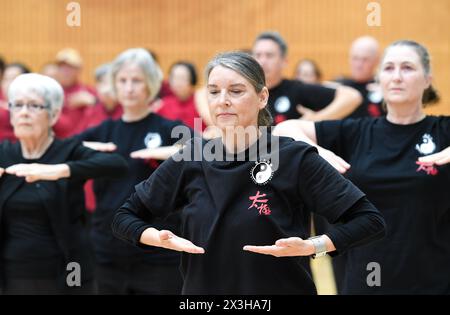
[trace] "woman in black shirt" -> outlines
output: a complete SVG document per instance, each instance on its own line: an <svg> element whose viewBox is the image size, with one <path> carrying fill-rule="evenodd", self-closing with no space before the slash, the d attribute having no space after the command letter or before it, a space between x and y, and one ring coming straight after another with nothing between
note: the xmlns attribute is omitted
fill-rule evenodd
<svg viewBox="0 0 450 315"><path fill-rule="evenodd" d="M270 116L266 109L268 95L262 68L251 56L241 53L225 53L212 60L207 68L209 108L214 122L223 132L221 137L209 141L194 139L181 151L163 163L147 180L136 186L136 191L118 211L113 222L113 231L120 237L140 247L157 246L183 252L181 268L184 276L183 294L315 294L316 290L310 274L303 268L302 257L342 252L351 247L381 237L384 230L384 220L362 193L318 156L313 147L284 138L273 137L261 127L271 125ZM328 234L308 240L310 210L320 213L333 222L344 222ZM163 218L178 210L181 217L180 237L153 221L158 217Z"/></svg>
<svg viewBox="0 0 450 315"><path fill-rule="evenodd" d="M150 248L145 251L136 248L113 236L111 229L111 222L116 211L134 190L134 186L150 176L159 165L161 161L180 149L173 145L179 139L172 137L172 132L176 127L190 130L180 122L166 119L154 113L150 104L158 94L162 80L162 74L158 65L146 50L138 48L124 51L112 62L111 82L118 101L123 106L123 114L120 120L107 120L101 124L80 134L78 138L94 149L107 150L111 147L126 160L129 167L128 175L120 179L100 179L94 181L94 190L96 197L96 209L93 214L91 235L96 261L96 278L100 294L180 294L182 281L178 268L179 262L178 253L158 248ZM170 228L174 230L178 219L174 216L170 221Z"/></svg>
<svg viewBox="0 0 450 315"><path fill-rule="evenodd" d="M75 140L55 140L52 129L59 116L63 101L63 90L56 81L48 77L36 74L23 74L14 80L9 89L9 107L17 143L4 142L0 144L0 254L1 287L4 294L31 294L92 293L92 270L88 258L86 237L84 227L84 203L83 184L89 178L112 175L124 175L127 169L125 162L119 155L96 152L87 148Z"/></svg>
<svg viewBox="0 0 450 315"><path fill-rule="evenodd" d="M372 118L314 123L309 122L289 121L278 126L274 132L279 135L289 135L297 139L316 144L320 154L361 189L383 214L387 224L387 236L383 240L349 251L343 293L352 294L450 294L450 195L448 191L450 176L450 117L425 116L422 106L436 100L436 93L431 86L430 58L426 48L413 41L400 41L388 46L379 71L379 79L387 109L387 116L383 118ZM373 277L372 286L365 281L368 276ZM370 268L375 262L378 267Z"/></svg>

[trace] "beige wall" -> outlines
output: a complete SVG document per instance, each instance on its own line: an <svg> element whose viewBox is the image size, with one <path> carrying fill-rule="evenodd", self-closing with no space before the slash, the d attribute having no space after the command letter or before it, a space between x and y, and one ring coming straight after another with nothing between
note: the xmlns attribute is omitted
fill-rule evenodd
<svg viewBox="0 0 450 315"><path fill-rule="evenodd" d="M9 61L22 60L36 70L44 63L52 59L59 48L69 46L79 49L85 60L83 79L92 83L92 73L96 65L108 61L125 48L141 46L153 49L159 56L160 62L165 72L171 63L179 59L190 59L202 70L206 61L218 51L250 47L255 34L266 29L275 29L281 32L290 45L289 64L286 75L292 75L295 62L302 57L312 58L318 61L327 80L347 71L347 58L348 46L355 37L367 33L378 38L383 46L400 38L413 39L427 45L433 57L435 84L443 96L441 104L430 109L432 113L450 114L450 10L450 0L380 0L382 17L381 27L368 27L366 21L368 0L229 0L225 1L211 0L77 0L81 7L81 27L70 27L66 25L66 5L71 1L57 0L1 0L0 5L0 53Z"/></svg>

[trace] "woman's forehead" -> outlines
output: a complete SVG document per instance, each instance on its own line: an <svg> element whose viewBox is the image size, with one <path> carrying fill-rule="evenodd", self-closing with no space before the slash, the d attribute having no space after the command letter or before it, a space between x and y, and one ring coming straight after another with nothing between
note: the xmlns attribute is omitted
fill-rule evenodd
<svg viewBox="0 0 450 315"><path fill-rule="evenodd" d="M406 46L395 46L388 49L383 60L383 63L393 62L397 63L399 62L403 62L420 63L420 59L417 53L413 48Z"/></svg>
<svg viewBox="0 0 450 315"><path fill-rule="evenodd" d="M218 65L212 69L209 75L208 80L208 85L238 85L236 84L251 85L246 78L234 70Z"/></svg>
<svg viewBox="0 0 450 315"><path fill-rule="evenodd" d="M144 76L144 72L142 68L137 62L133 61L128 61L121 66L117 73L119 75L129 74L132 75L140 75Z"/></svg>

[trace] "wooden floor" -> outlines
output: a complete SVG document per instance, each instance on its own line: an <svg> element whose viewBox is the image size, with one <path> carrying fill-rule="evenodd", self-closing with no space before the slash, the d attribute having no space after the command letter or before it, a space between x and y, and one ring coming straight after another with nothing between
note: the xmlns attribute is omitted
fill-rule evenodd
<svg viewBox="0 0 450 315"><path fill-rule="evenodd" d="M333 271L331 261L331 257L326 256L315 259L311 259L311 267L314 279L317 289L319 295L336 295L336 284L335 286Z"/></svg>

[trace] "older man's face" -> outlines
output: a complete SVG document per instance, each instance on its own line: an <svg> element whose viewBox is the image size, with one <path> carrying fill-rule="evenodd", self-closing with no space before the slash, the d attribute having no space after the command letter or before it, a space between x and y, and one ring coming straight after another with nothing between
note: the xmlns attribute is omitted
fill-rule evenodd
<svg viewBox="0 0 450 315"><path fill-rule="evenodd" d="M51 127L50 115L45 103L44 99L36 93L19 91L11 104L10 111L11 123L14 129L15 136L20 140L25 139L45 137L47 136Z"/></svg>
<svg viewBox="0 0 450 315"><path fill-rule="evenodd" d="M350 52L350 64L352 79L358 82L362 82L367 81L373 79L378 61L378 54L375 48L367 45L360 44L353 47Z"/></svg>
<svg viewBox="0 0 450 315"><path fill-rule="evenodd" d="M61 85L65 88L66 88L70 87L74 85L78 82L81 71L80 67L75 67L71 65L64 63L62 63L58 65L58 73L57 77Z"/></svg>
<svg viewBox="0 0 450 315"><path fill-rule="evenodd" d="M269 39L262 39L257 41L254 45L252 52L255 59L256 59L263 69L266 77L267 83L269 84L273 81L281 80L283 74L283 70L286 65L286 58L282 54L281 50L277 43Z"/></svg>

